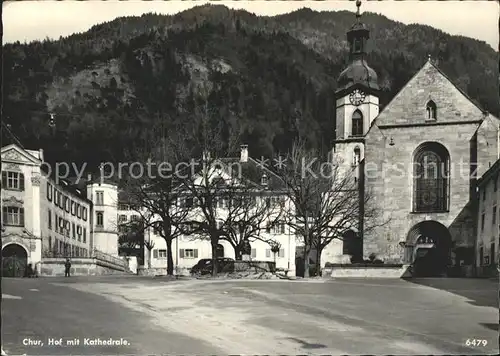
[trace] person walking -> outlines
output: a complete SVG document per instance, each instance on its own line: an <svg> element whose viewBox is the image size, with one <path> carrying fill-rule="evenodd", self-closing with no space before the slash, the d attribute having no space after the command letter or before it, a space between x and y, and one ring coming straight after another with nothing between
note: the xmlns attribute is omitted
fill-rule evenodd
<svg viewBox="0 0 500 356"><path fill-rule="evenodd" d="M70 271L71 265L70 260L71 259L67 258L65 264L65 277L70 277Z"/></svg>

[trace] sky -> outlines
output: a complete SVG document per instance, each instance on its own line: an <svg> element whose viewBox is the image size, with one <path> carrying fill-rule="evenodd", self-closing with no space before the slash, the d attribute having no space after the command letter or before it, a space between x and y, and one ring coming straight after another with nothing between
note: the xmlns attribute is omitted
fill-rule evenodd
<svg viewBox="0 0 500 356"><path fill-rule="evenodd" d="M270 16L286 13L305 7L318 11L335 11L344 10L355 11L356 7L354 1L265 1L261 0L247 1L180 1L176 0L166 1L102 1L98 0L82 1L55 1L42 0L38 1L4 1L3 6L3 43L18 41L27 42L48 38L53 39L87 30L94 25L123 16L138 16L150 12L173 14L195 6L210 3L221 4L234 9L243 9L256 14ZM497 1L386 1L363 1L361 10L382 14L389 18L406 24L417 23L431 26L453 35L460 35L485 41L498 51L499 44L499 5Z"/></svg>

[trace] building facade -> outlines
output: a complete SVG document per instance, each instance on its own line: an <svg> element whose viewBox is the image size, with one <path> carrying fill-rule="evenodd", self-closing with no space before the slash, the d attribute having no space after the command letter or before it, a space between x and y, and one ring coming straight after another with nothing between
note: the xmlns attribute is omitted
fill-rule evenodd
<svg viewBox="0 0 500 356"><path fill-rule="evenodd" d="M473 266L477 219L477 181L499 159L499 120L483 110L446 76L429 57L423 66L395 96L379 114L378 107L379 88L375 71L369 67L366 58L366 45L370 33L363 23L358 10L356 23L347 34L350 50L350 63L338 79L336 138L333 152L347 171L362 163L363 193L370 197L366 204L381 210L377 220L367 221L366 216L359 216L363 227L355 238L362 239L364 260L373 255L386 262L414 264L417 275L442 275L453 266ZM341 253L338 244L325 249L325 257ZM342 254L352 255L352 251L342 248ZM349 239L344 239L344 247Z"/></svg>
<svg viewBox="0 0 500 356"><path fill-rule="evenodd" d="M110 182L100 181L100 178L96 180L92 180L92 176L88 176L86 187L86 192L88 199L93 203L93 211L92 218L93 222L92 227L93 245L98 250L116 257L118 256L118 200L118 188L117 184Z"/></svg>
<svg viewBox="0 0 500 356"><path fill-rule="evenodd" d="M117 191L117 186L106 184L93 183L76 185L69 181L52 177L49 166L44 160L43 151L28 150L13 144L2 148L2 250L4 275L23 276L29 263L40 272L40 265L45 257L63 257L67 258L90 257L95 249L110 255L117 255L117 228L111 222L116 221L117 209L117 197L112 195ZM96 207L106 213L103 221L94 219ZM91 195L94 190L99 193L104 195Z"/></svg>
<svg viewBox="0 0 500 356"><path fill-rule="evenodd" d="M262 221L259 231L259 238L250 238L251 248L251 259L258 261L276 261L276 267L287 270L291 273L295 274L295 264L296 234L284 223L270 225L270 221ZM240 157L226 158L218 162L227 167L237 165L241 169L242 177L260 188L257 189L255 199L265 199L271 209L278 206L279 196L275 187L276 179L268 178L274 174L265 168L259 166L258 162L248 156L248 146L242 145ZM174 265L178 274L187 274L191 268L201 259L210 259L212 255L212 249L210 241L199 236L193 235L181 235L172 241L172 256ZM160 232L154 226L146 229L144 239L152 243L153 247L149 258L147 249L144 250L144 265L148 265L149 260L153 269L167 270L167 248L166 241L160 236ZM119 205L118 217L121 224L125 225L133 220L138 220L148 215L147 211L133 211L127 201L123 199ZM217 257L223 257L237 259L233 246L226 240L220 239L217 251ZM203 216L191 199L184 197L180 197L177 202L177 206L186 208L186 200L191 200L189 220L200 220ZM219 198L216 203L216 215L223 224L227 212L227 199ZM231 177L222 172L215 174L210 174L211 179L222 179L229 182ZM279 251L272 253L270 242L279 244ZM147 219L152 221L156 220L160 221L159 217L153 217ZM126 229L120 229L124 234Z"/></svg>
<svg viewBox="0 0 500 356"><path fill-rule="evenodd" d="M475 264L478 276L490 276L496 273L498 258L498 250L500 231L500 192L499 185L500 161L497 161L483 176L478 183L478 194L479 200L478 205L476 249Z"/></svg>

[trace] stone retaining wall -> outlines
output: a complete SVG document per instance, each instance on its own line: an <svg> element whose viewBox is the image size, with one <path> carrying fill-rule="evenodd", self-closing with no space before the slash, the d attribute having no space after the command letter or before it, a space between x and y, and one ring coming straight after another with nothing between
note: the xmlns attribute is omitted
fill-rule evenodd
<svg viewBox="0 0 500 356"><path fill-rule="evenodd" d="M117 266L114 264L107 261L102 261L95 258L72 258L71 261L70 275L75 276L85 276L108 275L118 274L118 276L131 273L122 266ZM65 276L65 267L64 265L66 260L63 258L43 258L41 265L41 276Z"/></svg>
<svg viewBox="0 0 500 356"><path fill-rule="evenodd" d="M247 272L254 273L273 272L276 270L274 262L262 261L247 261L239 260L234 262L234 269L232 268L233 264L232 262L228 267L229 270L226 272ZM227 271L222 271L225 272Z"/></svg>
<svg viewBox="0 0 500 356"><path fill-rule="evenodd" d="M335 266L325 267L322 272L322 276L326 279L333 278L402 278L412 277L408 270L409 265L363 265L359 266L353 265L341 265Z"/></svg>

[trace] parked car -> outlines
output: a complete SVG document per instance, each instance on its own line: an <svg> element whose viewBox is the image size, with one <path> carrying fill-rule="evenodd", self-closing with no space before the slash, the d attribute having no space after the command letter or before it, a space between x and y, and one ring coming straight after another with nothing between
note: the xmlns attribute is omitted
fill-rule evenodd
<svg viewBox="0 0 500 356"><path fill-rule="evenodd" d="M190 271L192 275L200 274L201 275L211 274L212 272L212 259L202 259L197 262L197 264L192 267ZM217 272L219 273L229 264L234 263L234 259L230 258L217 258L216 260L217 268Z"/></svg>

